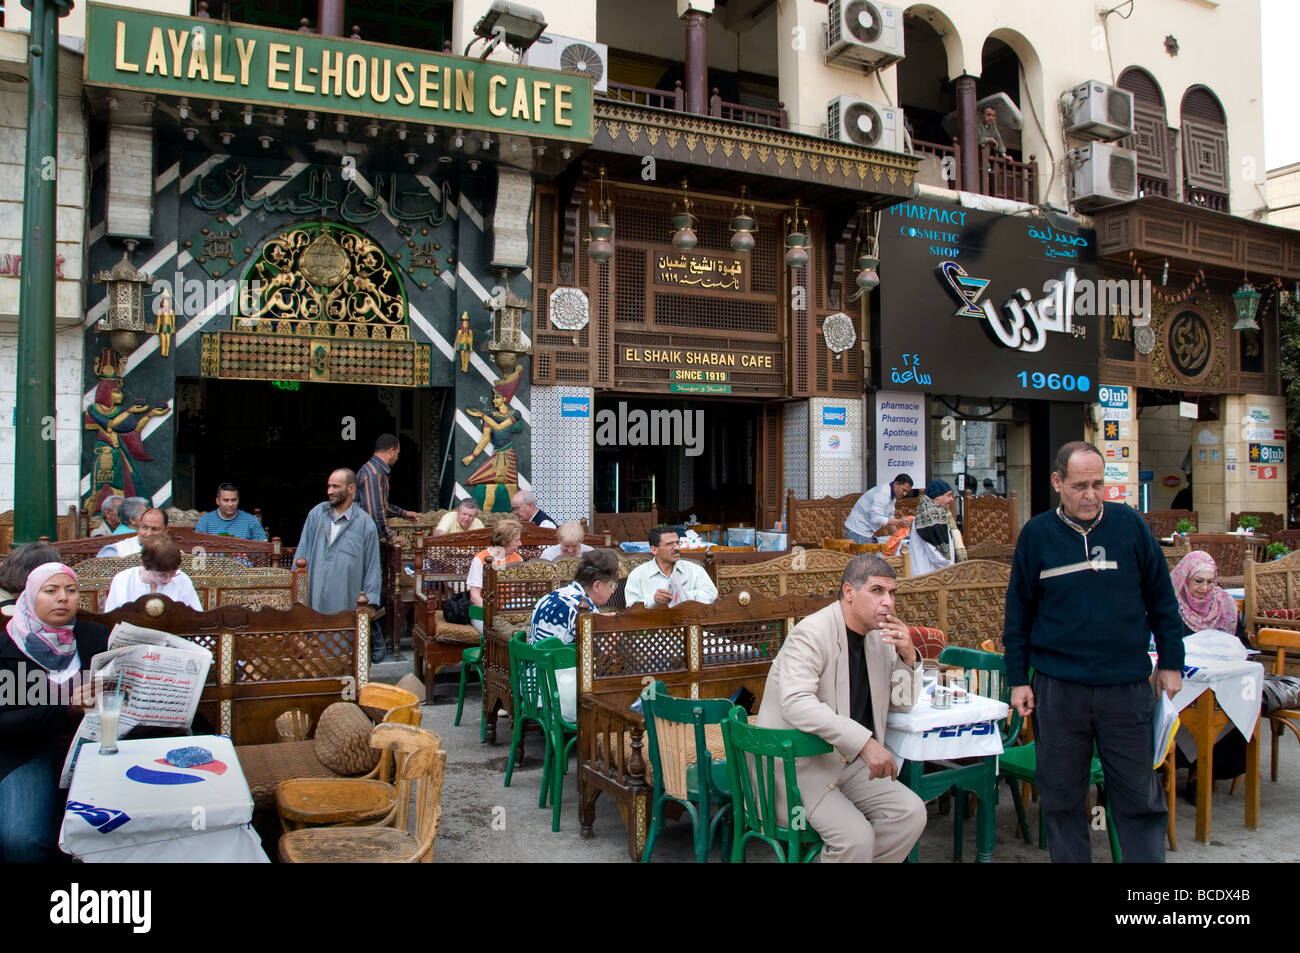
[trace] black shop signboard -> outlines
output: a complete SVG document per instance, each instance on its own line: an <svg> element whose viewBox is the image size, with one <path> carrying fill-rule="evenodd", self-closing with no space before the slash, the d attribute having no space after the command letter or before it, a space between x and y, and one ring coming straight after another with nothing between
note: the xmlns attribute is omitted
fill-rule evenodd
<svg viewBox="0 0 1300 953"><path fill-rule="evenodd" d="M960 395L1084 402L1097 400L1099 309L1108 306L1120 289L1110 287L1098 302L1095 231L1084 229L1057 229L1039 215L1006 215L916 200L884 210L880 232L880 389Z"/></svg>

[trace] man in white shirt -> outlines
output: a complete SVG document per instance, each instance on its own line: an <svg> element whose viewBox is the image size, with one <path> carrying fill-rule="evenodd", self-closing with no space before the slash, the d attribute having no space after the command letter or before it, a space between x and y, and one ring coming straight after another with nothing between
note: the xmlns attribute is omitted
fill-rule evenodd
<svg viewBox="0 0 1300 953"><path fill-rule="evenodd" d="M136 535L127 537L119 542L106 546L97 553L97 557L125 557L140 554L143 541L153 537L167 534L167 518L163 509L151 508L144 511L135 527ZM127 506L124 502L123 509Z"/></svg>
<svg viewBox="0 0 1300 953"><path fill-rule="evenodd" d="M702 566L690 560L681 560L680 541L676 530L665 526L652 528L649 534L649 544L654 558L639 566L628 575L625 588L625 602L628 608L643 603L646 607L663 606L671 607L688 600L709 603L715 602L719 593Z"/></svg>
<svg viewBox="0 0 1300 953"><path fill-rule="evenodd" d="M896 502L911 493L914 482L908 474L900 473L889 484L881 484L863 494L859 499L844 524L845 537L853 541L863 543L873 543L875 535L891 535L907 522L894 517Z"/></svg>

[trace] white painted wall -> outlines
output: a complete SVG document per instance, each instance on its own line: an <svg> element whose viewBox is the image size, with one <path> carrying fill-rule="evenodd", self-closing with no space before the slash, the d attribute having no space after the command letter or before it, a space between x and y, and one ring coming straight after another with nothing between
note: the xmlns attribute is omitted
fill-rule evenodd
<svg viewBox="0 0 1300 953"><path fill-rule="evenodd" d="M1300 162L1268 171L1268 193L1271 207L1280 210L1269 213L1268 224L1300 229Z"/></svg>

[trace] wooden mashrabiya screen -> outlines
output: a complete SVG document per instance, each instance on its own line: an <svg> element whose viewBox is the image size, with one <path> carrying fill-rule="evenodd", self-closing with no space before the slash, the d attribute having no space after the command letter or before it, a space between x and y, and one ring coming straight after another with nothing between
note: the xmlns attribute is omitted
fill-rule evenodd
<svg viewBox="0 0 1300 953"><path fill-rule="evenodd" d="M235 558L182 553L182 570L190 577L200 601L209 610L224 605L236 605L251 609L271 608L288 609L295 603L308 603L307 572L304 564L292 570L263 567L249 567ZM102 612L113 577L124 569L141 565L139 554L130 557L92 558L77 564L81 609L89 611Z"/></svg>

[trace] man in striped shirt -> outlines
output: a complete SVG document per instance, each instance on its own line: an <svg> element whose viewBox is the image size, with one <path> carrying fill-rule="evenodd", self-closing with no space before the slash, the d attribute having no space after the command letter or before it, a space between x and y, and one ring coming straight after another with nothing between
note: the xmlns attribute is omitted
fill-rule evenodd
<svg viewBox="0 0 1300 953"><path fill-rule="evenodd" d="M381 540L391 539L392 534L386 523L387 517L401 517L415 520L420 514L394 506L389 504L389 475L400 454L400 444L396 436L385 432L376 439L373 456L357 472L357 503L371 516Z"/></svg>

